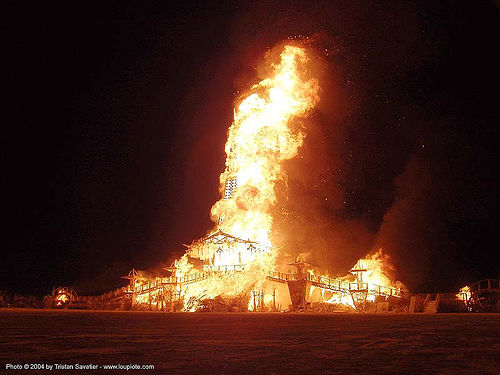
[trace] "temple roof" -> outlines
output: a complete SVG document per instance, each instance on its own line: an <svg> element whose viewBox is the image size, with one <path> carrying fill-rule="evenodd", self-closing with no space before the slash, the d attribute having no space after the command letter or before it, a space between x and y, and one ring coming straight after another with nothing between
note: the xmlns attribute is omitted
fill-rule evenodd
<svg viewBox="0 0 500 375"><path fill-rule="evenodd" d="M242 243L255 244L255 242L249 240L245 240L231 235L224 232L222 230L218 229L217 231L208 235L202 239L201 238L201 242L218 244L222 244L227 242L232 243L236 242L238 243Z"/></svg>

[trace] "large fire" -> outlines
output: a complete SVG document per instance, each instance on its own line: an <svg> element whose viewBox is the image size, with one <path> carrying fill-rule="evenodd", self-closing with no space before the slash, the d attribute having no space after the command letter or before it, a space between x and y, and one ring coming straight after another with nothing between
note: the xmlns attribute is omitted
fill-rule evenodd
<svg viewBox="0 0 500 375"><path fill-rule="evenodd" d="M388 259L380 251L359 261L351 271L351 276L339 278L316 276L311 270L304 272L308 264L299 260L293 263L297 269L297 273L287 273L278 267L278 251L271 241L271 231L273 222L272 209L276 203L275 184L279 181L286 181L286 175L283 170L283 161L296 157L305 137L305 129L301 123L320 100L320 89L318 80L313 77L309 67L309 55L304 47L287 45L282 48L279 60L271 65L269 75L252 87L235 108L233 122L229 128L225 147L226 157L225 170L220 176L221 199L214 204L211 210L212 219L216 224L213 230L204 238L189 245L185 255L168 268L171 273L171 277L153 278L131 275L131 284L136 302L157 306L176 301L184 311L195 311L203 308L206 302L218 298L237 309L246 308L250 310L267 309L286 309L293 301L292 291L288 291L286 284L304 280L312 285L307 291L306 300L311 298L315 289L321 290L321 297L324 302L345 304L355 308L360 306L360 292L365 300L373 300L376 295L400 297L401 293L400 285L392 283L387 275Z"/></svg>

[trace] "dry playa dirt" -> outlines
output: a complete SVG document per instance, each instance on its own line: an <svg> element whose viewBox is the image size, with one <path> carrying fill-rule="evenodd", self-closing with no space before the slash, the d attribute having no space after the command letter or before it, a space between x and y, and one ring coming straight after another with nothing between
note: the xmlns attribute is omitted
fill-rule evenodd
<svg viewBox="0 0 500 375"><path fill-rule="evenodd" d="M49 372L62 374L77 373L203 374L420 374L500 374L500 314L453 314L407 315L243 313L172 313L24 310L0 310L0 360L4 372L15 374L25 373L40 374L48 370L5 370L5 365L26 363L102 365L111 364L154 364L155 370L84 370L68 369Z"/></svg>

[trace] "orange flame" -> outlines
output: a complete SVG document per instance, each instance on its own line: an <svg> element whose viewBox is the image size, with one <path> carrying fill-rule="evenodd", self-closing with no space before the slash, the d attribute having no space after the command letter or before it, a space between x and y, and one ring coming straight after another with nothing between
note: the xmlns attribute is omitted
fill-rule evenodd
<svg viewBox="0 0 500 375"><path fill-rule="evenodd" d="M320 90L318 80L311 76L308 67L310 61L305 48L287 45L282 48L279 61L271 65L269 76L252 86L249 93L243 97L235 109L233 122L229 128L225 147L226 157L225 170L220 176L220 190L223 197L214 204L211 210L212 220L217 223L215 229L202 240L192 243L181 259L174 261L172 277L153 281L145 277L139 277L136 284L143 291L146 284L148 292L137 295L137 303L158 303L161 298L158 285L176 285L170 292L183 300L184 310L191 311L197 310L205 299L212 299L219 296L230 297L240 296L251 310L270 303L276 304L276 287L272 294L263 292L269 272L277 269L277 251L270 239L273 218L271 211L276 202L275 183L287 180L281 163L296 156L306 137L300 122L318 102ZM388 258L380 251L359 261L354 268L363 269L364 282L380 287L399 287L391 282L388 276ZM346 278L331 278L324 276L316 276L310 270L304 277L320 286L326 279L339 285L340 292L330 297L330 302L346 304L355 307L354 298L349 294L350 286ZM153 296L149 291L155 289Z"/></svg>
<svg viewBox="0 0 500 375"><path fill-rule="evenodd" d="M319 100L319 88L317 80L303 78L303 73L298 69L304 69L308 61L305 49L292 46L285 46L281 55L281 62L273 66L274 74L253 86L249 95L242 100L235 111L234 121L229 130L225 150L227 156L225 171L220 175L221 189L225 187L228 180L235 179L237 186L232 199L221 199L212 208L211 212L214 218L221 221L219 228L238 237L251 239L265 245L271 245L269 237L273 219L270 213L270 209L276 201L274 189L275 182L284 178L281 162L295 157L303 142L304 134L293 127L292 121L295 117L306 114Z"/></svg>
<svg viewBox="0 0 500 375"><path fill-rule="evenodd" d="M462 287L457 295L456 294L457 299L464 301L464 302L466 305L471 298L471 290L469 286L465 286L463 287Z"/></svg>

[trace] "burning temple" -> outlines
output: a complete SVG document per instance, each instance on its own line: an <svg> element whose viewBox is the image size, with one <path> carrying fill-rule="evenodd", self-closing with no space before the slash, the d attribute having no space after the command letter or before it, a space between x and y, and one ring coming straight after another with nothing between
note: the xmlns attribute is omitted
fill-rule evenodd
<svg viewBox="0 0 500 375"><path fill-rule="evenodd" d="M214 228L204 237L188 245L184 255L162 270L161 276L151 276L133 269L123 278L129 281L126 286L100 296L90 297L78 296L71 289L58 289L53 292L54 307L68 306L101 309L121 309L179 311L391 311L437 309L438 297L412 296L412 300L402 284L391 279L387 257L380 251L372 253L357 261L346 275L321 275L299 255L289 260L273 243L271 234L278 200L275 187L277 182L287 182L287 176L284 170L284 162L297 156L306 136L307 117L320 100L320 84L310 68L310 56L304 47L293 45L281 46L280 54L270 53L266 69L267 75L239 99L225 145L226 161L219 182L221 197L212 207L211 212ZM466 300L477 301L480 297L477 291ZM292 248L290 253L299 253Z"/></svg>

